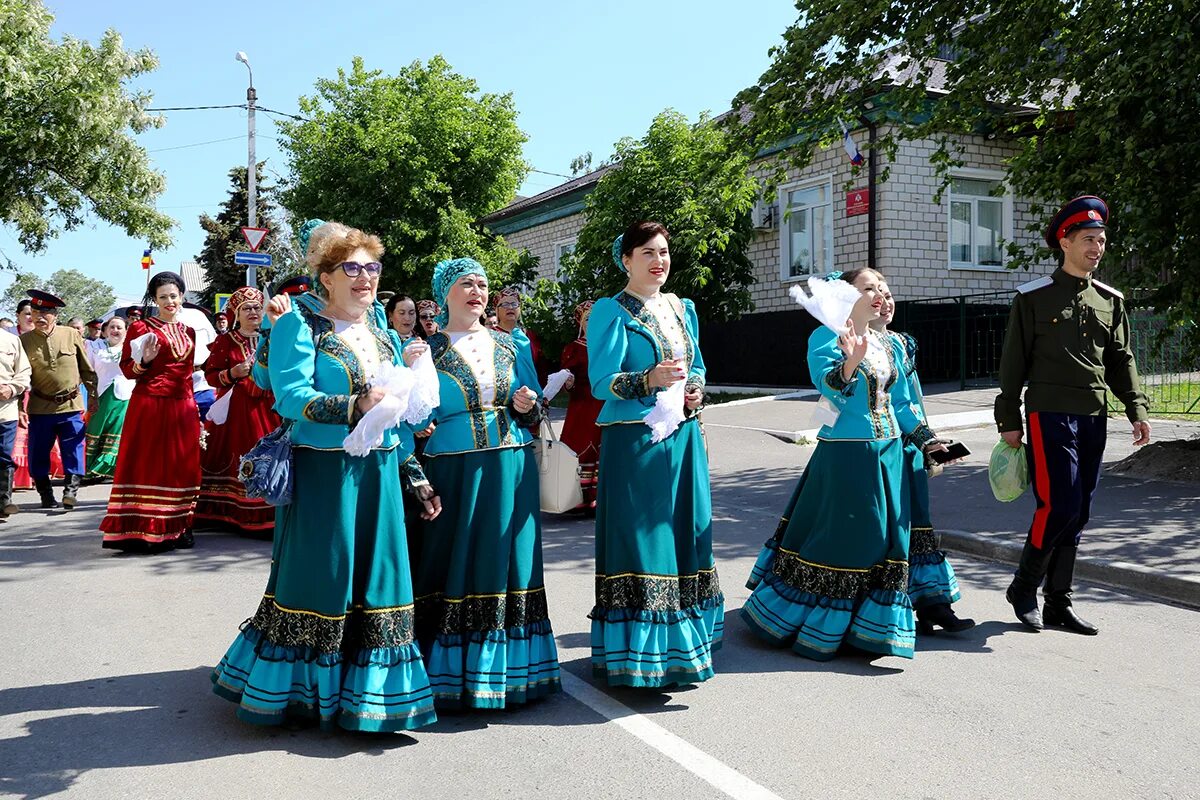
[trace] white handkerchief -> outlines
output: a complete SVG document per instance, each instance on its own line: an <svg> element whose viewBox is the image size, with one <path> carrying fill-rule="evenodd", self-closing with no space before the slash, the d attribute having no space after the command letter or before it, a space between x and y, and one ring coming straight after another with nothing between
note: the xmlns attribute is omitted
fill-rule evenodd
<svg viewBox="0 0 1200 800"><path fill-rule="evenodd" d="M569 369L562 369L548 376L543 396L547 402L551 400L561 391L567 380L574 374Z"/></svg>
<svg viewBox="0 0 1200 800"><path fill-rule="evenodd" d="M131 356L135 363L141 363L143 353L148 342L157 338L154 332L148 332L134 339L130 343Z"/></svg>
<svg viewBox="0 0 1200 800"><path fill-rule="evenodd" d="M813 410L811 420L812 424L819 427L824 426L834 427L840 415L840 410L836 409L827 397L821 397Z"/></svg>
<svg viewBox="0 0 1200 800"><path fill-rule="evenodd" d="M355 427L344 439L343 448L350 455L362 457L381 444L386 431L398 425L409 404L416 380L413 370L387 362L381 365L378 372L371 382L372 387L385 390L387 394L379 403L364 414Z"/></svg>
<svg viewBox="0 0 1200 800"><path fill-rule="evenodd" d="M655 406L644 418L644 423L652 429L652 442L661 442L675 431L685 418L684 411L685 381L681 380L657 394Z"/></svg>
<svg viewBox="0 0 1200 800"><path fill-rule="evenodd" d="M821 278L809 277L808 286L811 297L807 295L799 285L792 286L789 293L793 299L824 325L840 335L847 332L846 322L850 317L852 309L861 297L859 290L843 280L828 281Z"/></svg>
<svg viewBox="0 0 1200 800"><path fill-rule="evenodd" d="M216 425L222 425L226 422L231 402L231 398L236 386L228 391L215 401L210 407L205 419L212 422Z"/></svg>
<svg viewBox="0 0 1200 800"><path fill-rule="evenodd" d="M410 368L415 380L415 385L410 395L408 405L401 418L411 425L416 425L427 419L440 404L440 386L436 368L433 363L431 351L427 350Z"/></svg>

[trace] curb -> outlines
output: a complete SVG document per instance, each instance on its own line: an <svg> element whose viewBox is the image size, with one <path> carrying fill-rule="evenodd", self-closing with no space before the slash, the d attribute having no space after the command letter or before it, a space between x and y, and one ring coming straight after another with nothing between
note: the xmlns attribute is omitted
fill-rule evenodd
<svg viewBox="0 0 1200 800"><path fill-rule="evenodd" d="M1168 574L1139 564L1079 555L1076 562L1076 576L1081 579L1143 594L1191 608L1200 609L1200 578ZM993 536L959 530L940 530L941 540L944 549L1003 563L1016 565L1019 561L1024 544L1001 541Z"/></svg>

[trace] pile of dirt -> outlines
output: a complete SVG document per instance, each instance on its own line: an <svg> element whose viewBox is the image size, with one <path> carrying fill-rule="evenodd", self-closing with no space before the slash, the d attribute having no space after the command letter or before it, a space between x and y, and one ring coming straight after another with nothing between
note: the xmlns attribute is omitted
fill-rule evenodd
<svg viewBox="0 0 1200 800"><path fill-rule="evenodd" d="M1200 437L1195 439L1155 442L1140 448L1131 455L1109 467L1110 472L1130 477L1153 480L1164 480L1200 484Z"/></svg>

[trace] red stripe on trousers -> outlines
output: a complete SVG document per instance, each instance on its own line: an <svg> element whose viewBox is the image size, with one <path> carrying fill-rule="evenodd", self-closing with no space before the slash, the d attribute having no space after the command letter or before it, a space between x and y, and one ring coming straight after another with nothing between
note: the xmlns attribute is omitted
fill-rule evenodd
<svg viewBox="0 0 1200 800"><path fill-rule="evenodd" d="M1032 450L1035 464L1035 486L1038 496L1042 503L1036 510L1031 530L1031 538L1033 546L1041 550L1048 518L1051 512L1050 482L1045 457L1043 436L1038 412L1034 412L1029 415L1029 424Z"/></svg>

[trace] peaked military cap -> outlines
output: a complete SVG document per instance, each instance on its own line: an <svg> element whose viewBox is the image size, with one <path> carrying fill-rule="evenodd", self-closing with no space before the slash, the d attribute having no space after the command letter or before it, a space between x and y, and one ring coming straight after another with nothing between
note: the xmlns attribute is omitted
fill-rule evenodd
<svg viewBox="0 0 1200 800"><path fill-rule="evenodd" d="M312 282L310 277L306 275L300 275L287 280L276 287L276 293L280 294L295 295L302 294L311 290Z"/></svg>
<svg viewBox="0 0 1200 800"><path fill-rule="evenodd" d="M40 290L32 289L27 292L30 297L31 306L36 310L49 311L57 311L57 309L65 307L66 303L55 295Z"/></svg>
<svg viewBox="0 0 1200 800"><path fill-rule="evenodd" d="M1061 249L1060 240L1073 230L1080 228L1105 228L1109 217L1109 210L1105 201L1095 196L1087 195L1074 198L1064 205L1051 220L1044 237L1047 244L1053 250Z"/></svg>

